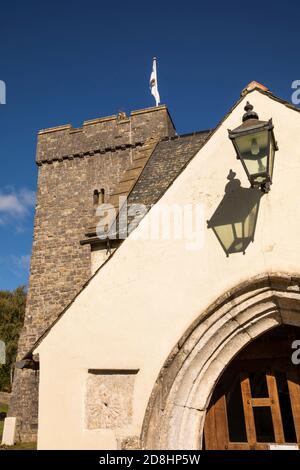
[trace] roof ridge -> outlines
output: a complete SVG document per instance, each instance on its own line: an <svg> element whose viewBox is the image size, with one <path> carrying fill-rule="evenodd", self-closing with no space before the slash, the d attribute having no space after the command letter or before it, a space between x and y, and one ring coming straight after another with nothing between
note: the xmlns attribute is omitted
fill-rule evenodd
<svg viewBox="0 0 300 470"><path fill-rule="evenodd" d="M171 141L187 137L197 135L204 134L210 132L211 132L212 129L208 129L204 130L194 131L193 132L181 134L177 134L173 136L166 136L160 139L160 142Z"/></svg>

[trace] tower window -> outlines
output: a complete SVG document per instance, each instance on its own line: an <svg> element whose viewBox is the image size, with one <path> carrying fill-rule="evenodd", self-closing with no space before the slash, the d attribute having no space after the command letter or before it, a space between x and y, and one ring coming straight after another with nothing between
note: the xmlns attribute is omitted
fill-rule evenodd
<svg viewBox="0 0 300 470"><path fill-rule="evenodd" d="M95 206L99 204L99 191L96 189L95 188L93 195L93 203Z"/></svg>
<svg viewBox="0 0 300 470"><path fill-rule="evenodd" d="M104 203L105 193L105 191L103 187L100 191L97 189L94 190L93 195L93 202L94 206L96 206L100 204Z"/></svg>
<svg viewBox="0 0 300 470"><path fill-rule="evenodd" d="M101 195L100 199L100 203L104 203L105 193L105 191L103 187L100 192L100 197Z"/></svg>

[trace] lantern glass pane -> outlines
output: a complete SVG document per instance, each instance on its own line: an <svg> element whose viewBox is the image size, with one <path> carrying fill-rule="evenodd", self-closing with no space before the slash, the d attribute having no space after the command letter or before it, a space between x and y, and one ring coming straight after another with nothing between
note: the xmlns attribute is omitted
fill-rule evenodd
<svg viewBox="0 0 300 470"><path fill-rule="evenodd" d="M270 143L270 162L269 173L272 181L273 169L274 165L275 147L273 138L271 136Z"/></svg>
<svg viewBox="0 0 300 470"><path fill-rule="evenodd" d="M239 239L243 237L244 235L243 225L244 225L243 221L238 222L234 223L235 233L237 239Z"/></svg>
<svg viewBox="0 0 300 470"><path fill-rule="evenodd" d="M236 137L236 144L238 148L240 156L244 163L250 176L260 174L266 174L267 170L268 156L268 132L269 131L266 130L238 137ZM265 177L258 177L254 180L258 182L263 182L265 179Z"/></svg>

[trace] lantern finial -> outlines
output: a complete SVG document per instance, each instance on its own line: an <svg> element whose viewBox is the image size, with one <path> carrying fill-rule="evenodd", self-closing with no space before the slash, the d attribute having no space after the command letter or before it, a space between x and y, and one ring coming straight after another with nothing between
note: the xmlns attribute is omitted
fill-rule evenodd
<svg viewBox="0 0 300 470"><path fill-rule="evenodd" d="M247 101L246 105L244 108L244 109L246 112L243 116L242 121L244 122L250 119L260 119L255 111L253 111L253 105L252 105Z"/></svg>

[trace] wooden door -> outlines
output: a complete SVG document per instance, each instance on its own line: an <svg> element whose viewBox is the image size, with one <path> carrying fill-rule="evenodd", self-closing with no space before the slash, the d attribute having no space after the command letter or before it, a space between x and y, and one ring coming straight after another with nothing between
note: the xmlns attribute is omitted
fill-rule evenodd
<svg viewBox="0 0 300 470"><path fill-rule="evenodd" d="M252 450L265 450L276 446L300 446L300 383L299 366L294 366L291 362L291 343L293 339L299 332L298 328L282 327L281 335L286 334L287 338L282 338L278 332L262 337L247 348L234 360L219 382L214 393L207 413L204 430L204 445L205 449Z"/></svg>

